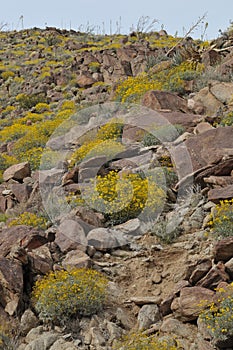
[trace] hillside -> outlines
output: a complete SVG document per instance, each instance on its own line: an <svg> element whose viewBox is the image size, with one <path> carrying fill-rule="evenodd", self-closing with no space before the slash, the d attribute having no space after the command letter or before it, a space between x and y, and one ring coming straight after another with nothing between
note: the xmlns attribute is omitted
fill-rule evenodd
<svg viewBox="0 0 233 350"><path fill-rule="evenodd" d="M169 36L163 29L159 32L134 32L129 35L97 35L48 27L9 32L0 31L0 322L0 349L37 350L104 350L117 349L206 350L233 349L233 88L233 32L231 27L211 42Z"/></svg>

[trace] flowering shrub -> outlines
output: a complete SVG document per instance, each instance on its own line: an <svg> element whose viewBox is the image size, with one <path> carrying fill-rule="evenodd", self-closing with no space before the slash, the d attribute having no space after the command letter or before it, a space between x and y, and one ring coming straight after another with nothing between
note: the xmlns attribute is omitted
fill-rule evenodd
<svg viewBox="0 0 233 350"><path fill-rule="evenodd" d="M175 66L165 67L165 69L160 70L156 73L142 73L135 77L129 77L124 81L118 84L116 91L116 99L124 103L125 102L135 103L140 101L141 97L149 90L158 90L173 91L181 93L185 93L185 88L186 80L190 80L190 75L192 75L192 78L197 77L202 72L203 68L200 64L195 70L192 64L193 63L185 61L180 64L181 65Z"/></svg>
<svg viewBox="0 0 233 350"><path fill-rule="evenodd" d="M82 268L80 269L74 269L70 271L61 271L51 272L42 279L37 281L33 289L32 298L36 310L39 314L40 319L44 321L49 321L58 324L64 325L68 319L77 316L89 316L98 312L103 306L106 297L107 279L100 273L94 270Z"/></svg>
<svg viewBox="0 0 233 350"><path fill-rule="evenodd" d="M37 94L27 95L22 93L16 96L16 101L19 102L20 106L24 109L30 109L35 106L39 103L47 103L47 99L45 95L43 94Z"/></svg>
<svg viewBox="0 0 233 350"><path fill-rule="evenodd" d="M2 71L1 76L3 80L7 80L8 78L16 76L15 75L15 73L11 71L6 71L4 72L3 73Z"/></svg>
<svg viewBox="0 0 233 350"><path fill-rule="evenodd" d="M221 126L233 126L233 111L229 112L226 116L224 116L220 123Z"/></svg>
<svg viewBox="0 0 233 350"><path fill-rule="evenodd" d="M39 113L43 113L43 112L51 110L50 109L50 108L48 104L43 102L38 102L40 103L37 103L35 107L35 111Z"/></svg>
<svg viewBox="0 0 233 350"><path fill-rule="evenodd" d="M47 228L46 220L45 218L41 216L37 216L36 214L29 212L24 212L16 218L10 221L9 226L24 225L45 229Z"/></svg>
<svg viewBox="0 0 233 350"><path fill-rule="evenodd" d="M221 288L217 289L217 295L214 302L207 305L205 310L200 314L200 320L206 325L209 332L214 339L219 340L226 340L230 337L233 337L233 282L225 288Z"/></svg>
<svg viewBox="0 0 233 350"><path fill-rule="evenodd" d="M221 201L220 202L214 209L211 220L209 222L209 227L210 225L212 231L218 236L226 237L233 236L233 199L229 200L225 200Z"/></svg>
<svg viewBox="0 0 233 350"><path fill-rule="evenodd" d="M110 171L105 177L97 176L94 189L92 187L86 189L86 193L91 201L93 207L99 211L104 213L106 220L111 224L118 224L138 216L143 211L145 219L149 220L160 208L163 203L165 197L165 193L150 177L144 178L137 174L132 173L119 175L116 171ZM94 180L92 180L92 184L94 184Z"/></svg>
<svg viewBox="0 0 233 350"><path fill-rule="evenodd" d="M72 154L71 161L71 167L78 163L87 156L90 158L97 155L104 155L109 159L116 154L124 150L124 147L119 141L121 137L123 128L123 124L119 123L109 122L104 125L99 129L95 138L91 141L86 141Z"/></svg>
<svg viewBox="0 0 233 350"><path fill-rule="evenodd" d="M14 124L9 126L0 131L0 142L6 142L16 140L20 138L25 135L28 130L28 128L26 125L22 125L18 123L16 123Z"/></svg>
<svg viewBox="0 0 233 350"><path fill-rule="evenodd" d="M137 334L131 334L126 336L121 342L117 343L116 347L114 347L114 349L127 350L179 350L183 349L183 348L179 346L179 345L175 339L166 337L166 339L160 339L156 336L149 337L144 334L140 333L135 333Z"/></svg>

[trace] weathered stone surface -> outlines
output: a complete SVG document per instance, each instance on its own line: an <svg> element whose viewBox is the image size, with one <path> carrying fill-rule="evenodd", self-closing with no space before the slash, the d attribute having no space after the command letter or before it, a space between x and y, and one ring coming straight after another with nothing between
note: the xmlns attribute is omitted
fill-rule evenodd
<svg viewBox="0 0 233 350"><path fill-rule="evenodd" d="M219 262L216 266L213 266L210 270L202 279L198 281L196 285L199 286L213 290L216 289L220 282L224 281L229 281L229 275L225 272L225 268L224 264Z"/></svg>
<svg viewBox="0 0 233 350"><path fill-rule="evenodd" d="M18 180L16 181L21 181L25 178L31 175L30 165L28 162L25 162L21 163L13 165L5 170L3 174L3 179L4 181L8 181L11 179Z"/></svg>
<svg viewBox="0 0 233 350"><path fill-rule="evenodd" d="M194 129L194 134L200 134L209 130L213 129L213 126L207 122L202 122L198 124Z"/></svg>
<svg viewBox="0 0 233 350"><path fill-rule="evenodd" d="M50 187L62 185L62 178L64 174L64 170L62 169L52 168L52 169L40 171L39 176L40 183L44 188L45 191L49 185L49 187Z"/></svg>
<svg viewBox="0 0 233 350"><path fill-rule="evenodd" d="M190 339L191 341L193 331L191 326L187 324L184 324L180 321L171 317L164 319L160 328L160 331L166 333L167 333L178 336L184 338Z"/></svg>
<svg viewBox="0 0 233 350"><path fill-rule="evenodd" d="M226 271L229 275L232 281L233 279L233 258L230 259L230 260L225 263Z"/></svg>
<svg viewBox="0 0 233 350"><path fill-rule="evenodd" d="M95 81L91 75L92 74L86 73L83 72L83 73L79 75L81 76L78 76L76 81L79 87L82 88L87 88L92 86L95 82Z"/></svg>
<svg viewBox="0 0 233 350"><path fill-rule="evenodd" d="M83 228L77 221L71 220L64 220L59 226L56 235L55 242L64 253L79 248L81 248L81 246L86 247L87 243L86 236Z"/></svg>
<svg viewBox="0 0 233 350"><path fill-rule="evenodd" d="M160 304L161 300L161 297L149 296L135 296L130 298L130 302L134 302L136 305L140 305L141 307L141 305L152 304Z"/></svg>
<svg viewBox="0 0 233 350"><path fill-rule="evenodd" d="M192 162L194 171L199 169L209 164L218 163L222 158L232 154L233 146L233 127L226 127L222 128L218 128L210 130L198 135L191 137L184 142L189 152ZM227 174L221 174L224 175L229 175ZM230 174L230 168L229 171Z"/></svg>
<svg viewBox="0 0 233 350"><path fill-rule="evenodd" d="M92 261L89 256L82 251L80 250L73 250L67 253L65 258L62 262L62 266L67 270L74 268L81 268L85 267L86 268L90 268L92 265Z"/></svg>
<svg viewBox="0 0 233 350"><path fill-rule="evenodd" d="M206 67L210 66L214 66L222 61L222 57L220 53L212 49L209 50L205 51L202 55L202 62Z"/></svg>
<svg viewBox="0 0 233 350"><path fill-rule="evenodd" d="M233 83L229 82L212 82L210 87L210 91L221 103L226 104L230 103L232 99L233 91Z"/></svg>
<svg viewBox="0 0 233 350"><path fill-rule="evenodd" d="M123 246L127 244L127 240L125 239L120 231L113 230L108 228L97 228L90 231L87 236L88 244L94 246L97 250L104 251L118 247Z"/></svg>
<svg viewBox="0 0 233 350"><path fill-rule="evenodd" d="M201 306L200 305L201 301L205 300L212 301L213 295L214 297L214 292L202 287L186 287L181 290L180 297L174 299L171 305L171 308L176 318L182 321L191 321L197 319L198 316L201 310Z"/></svg>
<svg viewBox="0 0 233 350"><path fill-rule="evenodd" d="M154 110L164 110L177 111L188 112L188 109L186 100L180 97L174 93L164 91L156 90L154 91L149 91L144 95L142 100L142 104L147 107Z"/></svg>
<svg viewBox="0 0 233 350"><path fill-rule="evenodd" d="M36 273L45 274L52 270L53 262L53 261L49 248L46 246L42 246L38 248L33 250L33 251L28 253L28 256L29 258L32 271Z"/></svg>
<svg viewBox="0 0 233 350"><path fill-rule="evenodd" d="M221 188L223 187L218 187L211 189L208 193L208 200L214 202L214 203L218 203L221 200L229 199L233 198L233 185L228 185L228 186Z"/></svg>
<svg viewBox="0 0 233 350"><path fill-rule="evenodd" d="M65 174L62 178L62 184L63 186L74 183L78 183L79 168L77 167L73 167L75 168L71 170L66 173Z"/></svg>
<svg viewBox="0 0 233 350"><path fill-rule="evenodd" d="M199 91L194 97L193 100L204 107L204 113L208 115L211 115L215 113L221 106L221 108L223 107L223 103L216 98L210 91L209 87L205 87Z"/></svg>
<svg viewBox="0 0 233 350"><path fill-rule="evenodd" d="M214 251L214 256L216 262L221 261L225 262L233 258L233 237L228 237L230 238L223 239L219 241L215 244Z"/></svg>
<svg viewBox="0 0 233 350"><path fill-rule="evenodd" d="M151 325L159 321L161 317L160 314L159 309L157 305L149 304L151 305L143 305L138 314L138 318L139 328L140 330L144 330L148 329Z"/></svg>
<svg viewBox="0 0 233 350"><path fill-rule="evenodd" d="M9 187L14 195L16 199L19 203L23 203L27 201L29 198L32 191L32 186L31 186L27 184L11 184Z"/></svg>
<svg viewBox="0 0 233 350"><path fill-rule="evenodd" d="M62 338L58 338L60 339L56 340L50 348L50 350L77 350L77 346L72 342L68 342Z"/></svg>
<svg viewBox="0 0 233 350"><path fill-rule="evenodd" d="M116 225L115 228L116 229L120 231L125 234L132 235L138 235L142 234L141 227L141 223L139 219L137 218L136 218L128 221L119 225Z"/></svg>
<svg viewBox="0 0 233 350"><path fill-rule="evenodd" d="M0 301L5 310L8 314L12 316L16 312L19 305L21 301L23 292L23 273L21 264L19 262L2 257L0 257L0 281L1 299Z"/></svg>
<svg viewBox="0 0 233 350"><path fill-rule="evenodd" d="M80 206L81 207L77 207L75 211L75 215L79 217L81 220L90 225L94 227L102 227L105 220L103 214L99 213L93 211L88 208Z"/></svg>
<svg viewBox="0 0 233 350"><path fill-rule="evenodd" d="M20 334L21 332L22 336L26 336L31 329L34 328L39 325L39 321L38 319L32 311L31 309L27 309L23 314L20 321Z"/></svg>
<svg viewBox="0 0 233 350"><path fill-rule="evenodd" d="M48 241L44 232L40 230L24 225L18 225L20 226L15 226L8 228L2 230L0 238L0 256L6 256L9 254L13 247L18 246L25 249L31 250L39 247L42 245L47 243Z"/></svg>
<svg viewBox="0 0 233 350"><path fill-rule="evenodd" d="M43 332L43 328L39 327L35 328L32 329L27 335L25 339L28 344L25 348L25 350L48 350L55 342L60 337L58 333L52 332Z"/></svg>
<svg viewBox="0 0 233 350"><path fill-rule="evenodd" d="M224 187L229 185L233 185L233 176L215 176L214 175L204 178L204 181L205 183L219 186Z"/></svg>
<svg viewBox="0 0 233 350"><path fill-rule="evenodd" d="M205 260L198 261L197 264L194 265L187 268L187 278L189 279L190 283L194 285L202 278L206 275L211 268L212 267L212 263L210 259L203 259Z"/></svg>

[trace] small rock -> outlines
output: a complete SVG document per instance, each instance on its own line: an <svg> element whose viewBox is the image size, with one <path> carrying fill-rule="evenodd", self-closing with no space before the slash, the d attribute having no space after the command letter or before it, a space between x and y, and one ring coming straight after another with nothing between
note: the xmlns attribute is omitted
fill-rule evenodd
<svg viewBox="0 0 233 350"><path fill-rule="evenodd" d="M20 332L22 336L26 336L32 328L34 328L39 325L39 321L38 319L32 311L31 309L26 309L21 318L20 325Z"/></svg>
<svg viewBox="0 0 233 350"><path fill-rule="evenodd" d="M78 250L73 250L67 253L65 258L62 262L62 266L67 270L74 268L81 268L86 267L84 268L89 268L92 266L92 262L89 256L82 251Z"/></svg>
<svg viewBox="0 0 233 350"><path fill-rule="evenodd" d="M16 181L21 181L25 178L29 176L31 176L31 171L30 166L28 162L22 162L24 163L15 164L5 170L3 174L3 179L4 181L8 181L11 179L18 180Z"/></svg>
<svg viewBox="0 0 233 350"><path fill-rule="evenodd" d="M159 309L157 305L153 305L149 304L151 305L143 305L138 314L139 329L141 330L145 330L147 329L153 324L159 321L161 317L160 314Z"/></svg>

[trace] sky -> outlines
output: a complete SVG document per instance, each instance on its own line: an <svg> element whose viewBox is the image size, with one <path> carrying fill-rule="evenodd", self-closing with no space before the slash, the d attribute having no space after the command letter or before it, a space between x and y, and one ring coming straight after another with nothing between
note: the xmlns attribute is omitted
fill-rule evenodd
<svg viewBox="0 0 233 350"><path fill-rule="evenodd" d="M223 31L228 28L233 17L233 0L227 0L217 1L211 0L193 0L192 2L185 0L139 0L118 0L114 1L108 0L34 0L0 0L0 26L6 23L5 29L17 29L37 27L54 26L60 28L80 30L92 29L101 34L115 33L119 31L123 33L129 33L134 26L135 29L141 17L149 17L148 25L155 19L159 21L155 23L153 30L158 31L163 28L172 35L184 36L189 29L197 22L199 18L206 14L203 23L189 36L210 40L219 37L219 28ZM205 32L205 24L209 24Z"/></svg>

